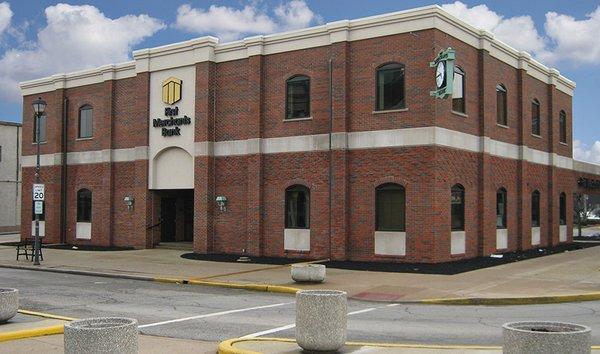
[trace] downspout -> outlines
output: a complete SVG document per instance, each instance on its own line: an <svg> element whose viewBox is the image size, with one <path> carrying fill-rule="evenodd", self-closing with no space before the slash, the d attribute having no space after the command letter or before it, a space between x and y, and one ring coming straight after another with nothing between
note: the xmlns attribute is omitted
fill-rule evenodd
<svg viewBox="0 0 600 354"><path fill-rule="evenodd" d="M333 169L332 162L333 158L332 153L332 141L333 119L333 91L332 84L333 80L332 75L332 59L330 58L328 63L329 85L329 122L328 145L328 157L329 161L328 168L328 190L329 188L328 197L328 204L329 216L328 220L329 240L329 254L331 258L333 248L332 247L332 189Z"/></svg>
<svg viewBox="0 0 600 354"><path fill-rule="evenodd" d="M62 120L62 127L61 166L61 188L60 229L60 243L66 243L67 237L66 227L67 225L67 164L67 119L68 99L65 95L63 99Z"/></svg>

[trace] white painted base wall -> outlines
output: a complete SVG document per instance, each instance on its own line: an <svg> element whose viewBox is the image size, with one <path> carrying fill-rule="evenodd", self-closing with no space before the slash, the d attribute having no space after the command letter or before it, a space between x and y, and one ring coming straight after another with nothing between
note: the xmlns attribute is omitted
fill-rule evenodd
<svg viewBox="0 0 600 354"><path fill-rule="evenodd" d="M559 241L562 242L566 242L567 240L567 225L559 225Z"/></svg>
<svg viewBox="0 0 600 354"><path fill-rule="evenodd" d="M39 221L39 235L40 237L44 237L45 235L45 221ZM31 226L32 224L31 231L31 236L35 236L35 220L33 220Z"/></svg>
<svg viewBox="0 0 600 354"><path fill-rule="evenodd" d="M383 255L404 256L406 253L406 232L384 231L375 231L374 235L375 251L375 255Z"/></svg>
<svg viewBox="0 0 600 354"><path fill-rule="evenodd" d="M310 251L310 229L284 229L284 250L301 251Z"/></svg>
<svg viewBox="0 0 600 354"><path fill-rule="evenodd" d="M465 231L452 231L451 234L451 253L452 255L459 254L463 254L465 253L466 243L466 238Z"/></svg>
<svg viewBox="0 0 600 354"><path fill-rule="evenodd" d="M540 244L540 227L532 227L531 230L531 244L535 246Z"/></svg>
<svg viewBox="0 0 600 354"><path fill-rule="evenodd" d="M87 240L91 239L91 223L85 222L77 222L76 227L76 238L79 239L87 239Z"/></svg>
<svg viewBox="0 0 600 354"><path fill-rule="evenodd" d="M496 249L500 250L509 248L508 247L508 234L507 229L497 229L496 234Z"/></svg>

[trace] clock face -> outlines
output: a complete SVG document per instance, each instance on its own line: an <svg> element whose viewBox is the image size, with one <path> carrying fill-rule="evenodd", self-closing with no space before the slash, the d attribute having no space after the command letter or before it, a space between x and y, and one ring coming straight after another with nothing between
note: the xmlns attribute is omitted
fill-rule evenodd
<svg viewBox="0 0 600 354"><path fill-rule="evenodd" d="M445 62L442 61L438 63L436 71L436 82L437 88L441 88L445 80Z"/></svg>

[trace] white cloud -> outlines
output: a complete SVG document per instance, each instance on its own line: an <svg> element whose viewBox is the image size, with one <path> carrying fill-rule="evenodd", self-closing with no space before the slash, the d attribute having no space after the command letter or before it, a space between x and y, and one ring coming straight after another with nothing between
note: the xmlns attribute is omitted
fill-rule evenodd
<svg viewBox="0 0 600 354"><path fill-rule="evenodd" d="M544 38L540 36L535 26L533 19L529 16L520 16L507 18L491 10L485 5L478 5L470 8L465 4L459 1L453 2L455 3L442 5L444 10L477 28L483 29L491 32L500 40L517 49L529 52L535 55L545 55L546 45Z"/></svg>
<svg viewBox="0 0 600 354"><path fill-rule="evenodd" d="M0 3L0 36L8 29L13 15L13 12L11 11L9 3L5 2L1 2L3 3Z"/></svg>
<svg viewBox="0 0 600 354"><path fill-rule="evenodd" d="M17 82L60 72L66 72L98 66L110 63L124 61L128 59L133 46L165 26L162 22L147 15L128 15L114 19L108 18L95 7L87 5L77 6L65 4L59 4L45 8L45 13L48 25L38 32L36 42L24 49L8 49L0 59L0 79L7 89L0 91L0 98L17 101L21 98Z"/></svg>
<svg viewBox="0 0 600 354"><path fill-rule="evenodd" d="M547 58L551 60L570 60L576 63L589 64L600 64L600 5L591 13L586 15L587 19L583 20L577 20L571 16L550 12L546 14L545 30L554 45L554 50Z"/></svg>
<svg viewBox="0 0 600 354"><path fill-rule="evenodd" d="M223 41L229 41L237 39L245 35L273 33L277 31L297 29L306 27L315 22L320 22L320 17L311 10L303 0L293 0L275 7L274 18L258 7L257 2L246 5L241 9L226 6L212 5L206 10L201 8L194 8L186 4L178 7L175 27L190 32L200 34L209 34L217 36Z"/></svg>
<svg viewBox="0 0 600 354"><path fill-rule="evenodd" d="M574 140L573 145L573 157L578 160L586 161L600 164L600 141L595 141L591 147L589 147L585 144L578 140Z"/></svg>

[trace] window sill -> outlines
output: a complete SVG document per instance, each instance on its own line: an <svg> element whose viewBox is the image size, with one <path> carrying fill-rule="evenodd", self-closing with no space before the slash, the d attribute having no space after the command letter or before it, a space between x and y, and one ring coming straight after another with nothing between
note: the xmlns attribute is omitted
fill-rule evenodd
<svg viewBox="0 0 600 354"><path fill-rule="evenodd" d="M531 136L539 139L542 139L542 136L541 135L533 134L532 132Z"/></svg>
<svg viewBox="0 0 600 354"><path fill-rule="evenodd" d="M82 141L91 140L94 138L92 137L87 137L83 138L77 138L74 140L78 141Z"/></svg>
<svg viewBox="0 0 600 354"><path fill-rule="evenodd" d="M457 111L452 110L451 113L458 116L466 118L468 118L468 115L465 113Z"/></svg>
<svg viewBox="0 0 600 354"><path fill-rule="evenodd" d="M564 146L568 146L568 144L564 142L559 142L559 144Z"/></svg>
<svg viewBox="0 0 600 354"><path fill-rule="evenodd" d="M304 121L311 120L314 118L311 116L307 117L297 118L284 118L283 122L287 122Z"/></svg>
<svg viewBox="0 0 600 354"><path fill-rule="evenodd" d="M509 126L497 123L496 122L496 126L500 127L504 129L509 129Z"/></svg>
<svg viewBox="0 0 600 354"><path fill-rule="evenodd" d="M390 113L407 112L408 110L408 108L401 108L403 109L385 110L378 110L372 111L372 114L381 114Z"/></svg>
<svg viewBox="0 0 600 354"><path fill-rule="evenodd" d="M46 142L48 141L43 141L38 144L42 145L48 143ZM32 145L37 145L37 142L32 142Z"/></svg>

